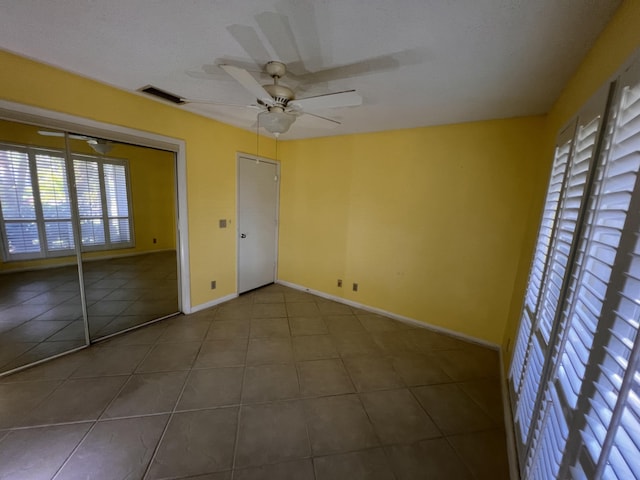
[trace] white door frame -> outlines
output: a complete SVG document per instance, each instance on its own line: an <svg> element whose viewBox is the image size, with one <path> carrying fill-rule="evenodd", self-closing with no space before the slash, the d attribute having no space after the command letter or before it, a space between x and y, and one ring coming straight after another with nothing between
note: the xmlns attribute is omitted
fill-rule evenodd
<svg viewBox="0 0 640 480"><path fill-rule="evenodd" d="M275 165L278 179L278 187L276 195L276 218L274 264L274 283L278 278L278 257L279 253L278 249L279 241L279 216L280 184L281 178L280 174L281 170L279 161L265 157L258 156L237 151L236 156L236 293L239 293L240 287L240 247L239 243L240 235L239 214L240 194L240 190L239 186L240 182L240 171L239 163L241 158L249 159L254 161L267 163Z"/></svg>
<svg viewBox="0 0 640 480"><path fill-rule="evenodd" d="M35 125L69 131L90 136L95 136L174 152L176 157L177 218L176 235L180 275L178 279L179 297L179 307L183 313L191 313L192 309L190 298L190 281L188 227L187 188L185 144L183 140L126 127L101 122L77 116L21 104L0 99L0 119L15 121Z"/></svg>

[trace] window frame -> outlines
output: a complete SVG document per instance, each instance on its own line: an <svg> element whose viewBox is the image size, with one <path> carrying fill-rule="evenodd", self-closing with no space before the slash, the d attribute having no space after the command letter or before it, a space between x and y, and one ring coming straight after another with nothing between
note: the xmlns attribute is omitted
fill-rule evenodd
<svg viewBox="0 0 640 480"><path fill-rule="evenodd" d="M134 216L131 191L131 179L128 159L73 153L69 159L65 151L60 149L4 142L0 142L0 150L18 152L26 155L31 183L31 193L34 206L35 219L29 220L5 219L0 207L0 237L2 261L7 263L12 262L29 261L63 257L76 254L78 248L83 252L105 251L135 248ZM81 238L76 238L80 233L80 218L78 207L79 201L76 188L76 174L73 161L76 159L98 163L102 228L104 232L104 243L83 245ZM42 154L63 159L66 182L66 193L69 199L71 210L70 219L45 219L40 185L42 180L38 177L37 156ZM105 164L120 166L124 168L128 217L110 217L107 203L104 173ZM10 253L6 225L12 223L35 223L37 227L37 235L39 243L39 252ZM50 249L46 235L46 223L61 221L70 221L74 232L72 249ZM129 242L111 242L109 219L128 220L129 236Z"/></svg>

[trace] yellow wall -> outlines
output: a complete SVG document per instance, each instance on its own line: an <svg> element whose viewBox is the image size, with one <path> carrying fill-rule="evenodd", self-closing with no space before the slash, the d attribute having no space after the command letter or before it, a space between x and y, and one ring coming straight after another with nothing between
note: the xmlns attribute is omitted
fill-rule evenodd
<svg viewBox="0 0 640 480"><path fill-rule="evenodd" d="M128 160L132 196L131 203L133 213L135 248L91 252L85 255L86 258L149 252L160 250L175 249L176 242L175 223L175 196L174 153L123 144L114 143L108 157ZM64 150L64 138L45 136L38 134L40 128L20 123L0 120L0 141L22 145L29 145ZM0 258L0 271L48 266L75 262L75 257L59 257L54 259L12 262L3 263ZM96 154L83 140L72 140L71 147L74 152L92 155ZM154 245L153 238L157 240Z"/></svg>
<svg viewBox="0 0 640 480"><path fill-rule="evenodd" d="M534 201L528 216L528 230L522 247L519 266L509 313L509 320L506 327L503 340L503 348L506 354L506 358L510 358L511 352L518 326L523 297L542 208L557 134L561 128L600 87L609 81L612 77L640 46L640 0L626 0L621 6L599 37L594 45L564 89L561 95L549 113L545 124L544 149L541 159L545 168L539 169L540 175L532 179L536 187L534 194Z"/></svg>
<svg viewBox="0 0 640 480"><path fill-rule="evenodd" d="M286 142L279 148L282 166L279 279L287 281L499 344L502 339L533 187L530 180L540 156L538 145L543 125L543 117L535 117ZM351 290L352 282L360 284L358 293ZM345 282L341 289L335 285L339 277Z"/></svg>
<svg viewBox="0 0 640 480"><path fill-rule="evenodd" d="M191 304L196 305L236 292L236 240L235 236L236 184L236 151L255 152L255 134L183 111L178 108L116 89L88 79L5 52L0 51L0 63L4 72L11 72L11 75L0 75L0 90L2 97L6 100L70 114L112 124L138 129L184 140L186 144L191 285ZM264 138L260 141L261 155L273 158L274 141ZM233 219L231 228L223 229L216 228L220 218ZM210 290L210 280L217 280L217 290Z"/></svg>

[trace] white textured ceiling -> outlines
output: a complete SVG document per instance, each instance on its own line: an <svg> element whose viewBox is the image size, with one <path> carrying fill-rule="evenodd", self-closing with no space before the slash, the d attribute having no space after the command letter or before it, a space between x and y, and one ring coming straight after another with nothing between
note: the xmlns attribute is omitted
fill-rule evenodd
<svg viewBox="0 0 640 480"><path fill-rule="evenodd" d="M326 79L296 92L301 97L355 88L363 97L363 106L318 111L314 112L340 120L342 125L334 129L318 128L301 116L283 139L345 134L541 114L547 112L619 4L618 0L189 0L0 0L0 48L130 91L151 84L183 97L241 104L255 103L255 99L215 64L224 61L244 65L268 59L284 61L299 72L315 72L336 67L345 67L327 71ZM241 108L192 104L176 106L250 130L257 112ZM277 13L288 22L290 29L268 27L265 12Z"/></svg>

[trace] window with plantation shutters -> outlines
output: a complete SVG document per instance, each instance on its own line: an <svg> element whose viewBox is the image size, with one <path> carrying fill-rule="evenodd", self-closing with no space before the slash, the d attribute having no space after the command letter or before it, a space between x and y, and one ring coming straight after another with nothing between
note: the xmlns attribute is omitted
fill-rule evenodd
<svg viewBox="0 0 640 480"><path fill-rule="evenodd" d="M571 149L571 165L566 174L550 247L542 268L533 261L529 284L537 282L538 302L531 314L529 296L537 290L528 286L510 374L516 429L521 433L518 445L521 475L526 479L578 478L583 479L640 479L640 342L638 335L640 310L640 61L636 61L616 80L606 108L593 102L579 115ZM544 273L535 277L536 268Z"/></svg>
<svg viewBox="0 0 640 480"><path fill-rule="evenodd" d="M26 146L0 144L0 217L4 260L24 260L74 254L76 246L76 238L73 213L77 208L81 247L85 250L98 250L133 247L133 236L127 165L125 161L87 156L75 157L71 169L63 151L58 151ZM76 198L71 197L70 181L75 182Z"/></svg>

